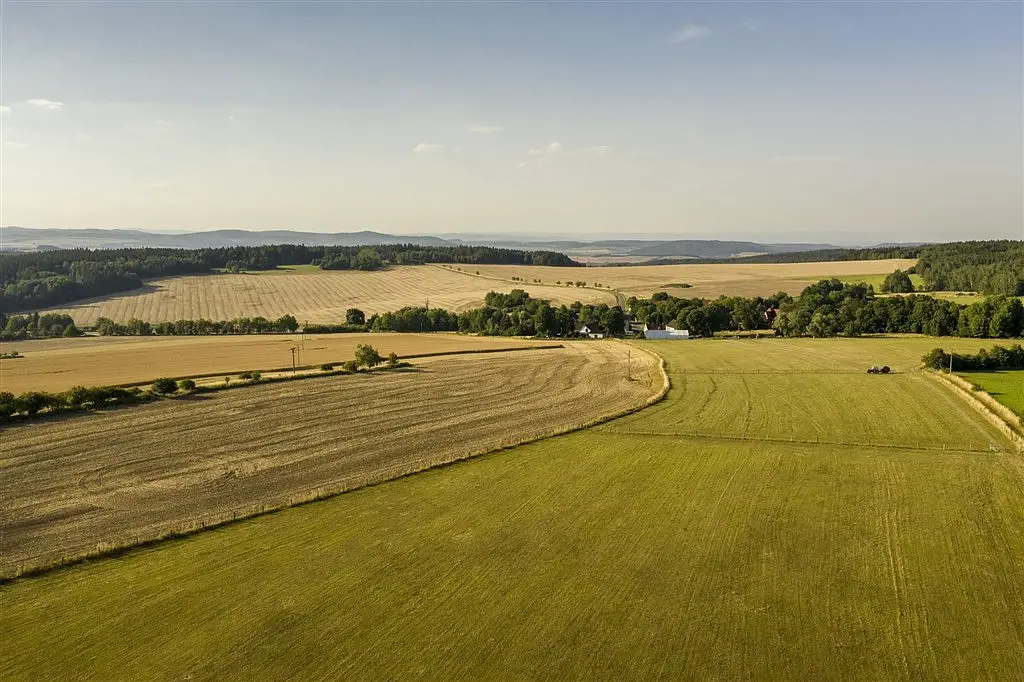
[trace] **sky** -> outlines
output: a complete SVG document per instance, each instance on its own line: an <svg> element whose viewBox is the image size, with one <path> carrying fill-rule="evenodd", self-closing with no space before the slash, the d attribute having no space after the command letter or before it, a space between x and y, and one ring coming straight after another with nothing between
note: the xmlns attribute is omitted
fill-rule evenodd
<svg viewBox="0 0 1024 682"><path fill-rule="evenodd" d="M842 2L462 3L17 2L0 1L0 225L164 230L285 229L326 232L374 230L399 234L492 234L579 238L628 237L705 238L857 244L1024 236L1024 4L1017 2Z"/></svg>

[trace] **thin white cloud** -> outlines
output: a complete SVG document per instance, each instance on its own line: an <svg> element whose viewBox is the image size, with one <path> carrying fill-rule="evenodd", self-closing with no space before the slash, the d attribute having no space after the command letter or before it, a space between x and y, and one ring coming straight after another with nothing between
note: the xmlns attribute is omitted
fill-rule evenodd
<svg viewBox="0 0 1024 682"><path fill-rule="evenodd" d="M28 144L20 142L9 140L4 140L3 145L4 147L20 149L21 148L25 148L29 146Z"/></svg>
<svg viewBox="0 0 1024 682"><path fill-rule="evenodd" d="M708 36L711 32L709 27L704 25L690 24L685 24L671 36L669 42L673 44L682 43L700 39Z"/></svg>
<svg viewBox="0 0 1024 682"><path fill-rule="evenodd" d="M415 153L429 153L443 151L444 147L442 144L421 142L414 147L412 151Z"/></svg>
<svg viewBox="0 0 1024 682"><path fill-rule="evenodd" d="M552 142L544 148L529 150L528 155L536 157L550 158L560 155L565 152L564 145L558 142Z"/></svg>
<svg viewBox="0 0 1024 682"><path fill-rule="evenodd" d="M761 30L761 23L756 20L748 19L741 22L740 26L744 29L751 32L757 32Z"/></svg>
<svg viewBox="0 0 1024 682"><path fill-rule="evenodd" d="M842 156L818 156L810 155L808 156L776 156L771 158L771 160L778 163L795 164L839 164L846 163L847 159Z"/></svg>
<svg viewBox="0 0 1024 682"><path fill-rule="evenodd" d="M33 107L45 110L54 111L60 110L64 107L64 103L47 99L38 98L27 99L26 104Z"/></svg>
<svg viewBox="0 0 1024 682"><path fill-rule="evenodd" d="M158 189L163 189L172 187L173 183L169 181L160 181L152 183L152 187Z"/></svg>
<svg viewBox="0 0 1024 682"><path fill-rule="evenodd" d="M474 133L483 134L491 134L501 132L506 129L502 126L476 126L470 128L470 132Z"/></svg>
<svg viewBox="0 0 1024 682"><path fill-rule="evenodd" d="M5 114L7 114L11 112L11 107L4 105L0 105L0 115Z"/></svg>
<svg viewBox="0 0 1024 682"><path fill-rule="evenodd" d="M519 168L544 166L563 159L575 159L605 157L612 153L612 147L605 145L600 145L576 149L569 148L558 142L552 142L544 147L537 149L532 149L527 152L529 159L518 164Z"/></svg>

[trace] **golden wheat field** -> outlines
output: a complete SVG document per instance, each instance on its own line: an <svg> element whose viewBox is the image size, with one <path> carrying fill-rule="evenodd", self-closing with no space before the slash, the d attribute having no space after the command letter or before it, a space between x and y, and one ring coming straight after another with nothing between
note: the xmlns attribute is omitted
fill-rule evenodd
<svg viewBox="0 0 1024 682"><path fill-rule="evenodd" d="M585 281L590 287L596 283L619 291L626 296L647 296L659 291L666 291L680 297L697 297L714 298L720 295L766 296L785 291L795 295L808 285L824 278L837 277L850 280L851 276L887 274L898 268L905 269L915 264L916 260L892 259L887 260L805 263L664 265L574 268L502 265L461 266L490 277L509 279L514 276L530 281L538 278L545 284ZM691 288L672 287L673 284L691 284Z"/></svg>
<svg viewBox="0 0 1024 682"><path fill-rule="evenodd" d="M374 373L312 378L293 382L258 385L123 409L6 426L0 444L0 528L5 543L0 568L2 574L94 550L100 545L136 544L146 539L381 480L574 427L642 404L662 388L663 377L654 356L623 344L575 342L563 348L421 359L411 368Z"/></svg>
<svg viewBox="0 0 1024 682"><path fill-rule="evenodd" d="M358 308L369 314L396 310L406 306L429 306L459 311L480 305L490 290L509 291L513 285L439 267L423 266L399 266L380 271L322 271L314 268L256 273L191 276L150 280L142 289L47 310L70 314L79 325L91 325L99 316L122 322L134 318L152 322L202 318L220 320L248 316L278 317L285 314L294 315L301 323L344 323L347 308ZM536 297L567 304L575 301L615 303L614 294L592 290L515 284Z"/></svg>
<svg viewBox="0 0 1024 682"><path fill-rule="evenodd" d="M300 366L342 362L353 358L357 344L369 344L385 355L393 351L401 357L426 354L520 348L538 344L530 340L478 337L444 333L426 334L373 333L365 334L213 336L195 337L85 337L74 339L52 339L0 343L1 352L18 351L23 357L0 360L0 390L16 393L31 390L62 391L76 385L120 385L149 381L159 376L180 377L216 373L230 374L248 370L266 370L291 366L293 346L300 349L297 360Z"/></svg>

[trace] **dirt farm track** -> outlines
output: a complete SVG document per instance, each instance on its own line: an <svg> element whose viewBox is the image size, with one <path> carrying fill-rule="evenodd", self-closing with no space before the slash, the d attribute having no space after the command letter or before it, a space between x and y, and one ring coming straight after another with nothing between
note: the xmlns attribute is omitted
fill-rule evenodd
<svg viewBox="0 0 1024 682"><path fill-rule="evenodd" d="M654 356L632 349L632 379L626 380L628 345L581 342L560 349L427 358L407 370L320 378L242 388L115 411L6 426L0 439L0 528L4 541L2 574L108 546L130 543L353 487L556 432L640 405L661 389L662 379Z"/></svg>

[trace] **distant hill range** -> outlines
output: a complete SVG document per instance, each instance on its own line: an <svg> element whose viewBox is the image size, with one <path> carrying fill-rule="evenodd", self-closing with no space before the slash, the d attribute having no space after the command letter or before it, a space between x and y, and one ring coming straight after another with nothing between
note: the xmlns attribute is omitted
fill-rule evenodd
<svg viewBox="0 0 1024 682"><path fill-rule="evenodd" d="M322 233L281 230L266 231L220 230L176 234L117 229L44 229L9 226L0 228L0 249L22 251L80 248L108 249L123 248L179 248L188 249L279 244L303 244L313 246L359 246L381 244L412 244L430 246L478 245L528 250L548 250L561 252L574 257L601 257L718 259L838 248L832 245L807 243L770 244L742 241L697 240L672 240L668 241L616 239L588 241L566 240L532 240L524 237L483 235L448 237L395 235L371 231Z"/></svg>

